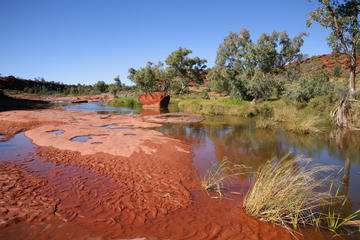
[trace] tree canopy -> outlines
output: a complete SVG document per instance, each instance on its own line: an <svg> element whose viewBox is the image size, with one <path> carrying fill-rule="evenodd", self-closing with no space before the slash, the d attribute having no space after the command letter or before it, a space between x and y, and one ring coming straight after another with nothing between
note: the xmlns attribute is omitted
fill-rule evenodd
<svg viewBox="0 0 360 240"><path fill-rule="evenodd" d="M277 74L284 71L286 65L303 57L299 50L303 44L303 37L307 35L306 33L301 33L297 36L291 39L286 31L280 32L273 31L271 34L263 33L256 42L252 41L248 30L244 28L238 33L234 32L230 32L219 47L214 67L209 76L212 85L221 90L244 99L248 99L267 98L271 89L274 85L273 77L269 74Z"/></svg>
<svg viewBox="0 0 360 240"><path fill-rule="evenodd" d="M203 82L205 77L204 74L206 60L198 57L191 58L187 56L193 52L185 48L180 47L170 54L165 61L167 66L165 67L162 61L155 65L149 61L146 66L146 67L135 70L134 68L130 68L128 78L136 84L142 92L165 91L171 90L177 93L183 92L191 80L199 84Z"/></svg>

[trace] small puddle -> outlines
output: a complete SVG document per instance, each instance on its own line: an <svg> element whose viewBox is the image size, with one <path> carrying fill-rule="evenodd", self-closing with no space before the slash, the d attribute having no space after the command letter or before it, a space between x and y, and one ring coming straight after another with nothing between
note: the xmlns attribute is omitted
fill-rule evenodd
<svg viewBox="0 0 360 240"><path fill-rule="evenodd" d="M0 139L6 138L5 137L5 135L1 135L0 133Z"/></svg>
<svg viewBox="0 0 360 240"><path fill-rule="evenodd" d="M92 136L76 136L78 137L74 137L70 139L70 141L75 142L86 142L91 139L92 139Z"/></svg>
<svg viewBox="0 0 360 240"><path fill-rule="evenodd" d="M64 133L64 130L55 130L51 131L48 131L49 133L53 133L57 135L60 135Z"/></svg>
<svg viewBox="0 0 360 240"><path fill-rule="evenodd" d="M137 134L131 133L125 133L124 136L133 136Z"/></svg>
<svg viewBox="0 0 360 240"><path fill-rule="evenodd" d="M97 145L102 144L102 142L92 142L91 144Z"/></svg>
<svg viewBox="0 0 360 240"><path fill-rule="evenodd" d="M86 142L91 139L93 138L91 137L102 136L107 136L107 134L101 134L99 135L92 135L78 136L71 138L70 141L75 142Z"/></svg>
<svg viewBox="0 0 360 240"><path fill-rule="evenodd" d="M113 127L117 126L117 124L108 124L110 125L100 126L95 127L97 128L101 128L110 129L115 129Z"/></svg>
<svg viewBox="0 0 360 240"><path fill-rule="evenodd" d="M128 125L124 125L120 126L123 127L127 128L134 127L134 125L130 125L132 124Z"/></svg>

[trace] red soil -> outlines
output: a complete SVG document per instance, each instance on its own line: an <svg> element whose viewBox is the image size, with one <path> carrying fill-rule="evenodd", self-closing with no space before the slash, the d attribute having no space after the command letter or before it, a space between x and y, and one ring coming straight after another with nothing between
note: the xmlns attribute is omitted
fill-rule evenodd
<svg viewBox="0 0 360 240"><path fill-rule="evenodd" d="M43 191L51 192L51 190L46 179L30 175L18 165L7 163L1 163L0 168L0 228L8 227L8 226L22 221L26 221L30 222L34 220L41 221L52 220L58 204L60 204L58 200L43 193Z"/></svg>
<svg viewBox="0 0 360 240"><path fill-rule="evenodd" d="M322 70L323 71L330 76L332 76L333 71L333 67L338 64L341 68L343 73L349 72L350 70L350 60L348 56L344 54L336 53L332 53L334 54L329 54L314 56L305 60L305 61L301 62L301 68L307 68L307 66L310 66L314 71L318 71ZM360 56L358 56L357 59L357 65L359 65L360 63ZM360 69L358 67L357 69L357 74L359 74L360 73ZM293 65L297 62L293 62L293 63L289 65Z"/></svg>

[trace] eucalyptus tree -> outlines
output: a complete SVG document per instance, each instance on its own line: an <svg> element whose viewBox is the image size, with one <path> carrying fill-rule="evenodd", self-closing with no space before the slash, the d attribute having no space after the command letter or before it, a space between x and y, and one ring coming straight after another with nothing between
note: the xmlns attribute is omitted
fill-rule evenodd
<svg viewBox="0 0 360 240"><path fill-rule="evenodd" d="M107 87L106 83L103 81L98 81L94 86L94 87L98 92L103 93L106 91Z"/></svg>
<svg viewBox="0 0 360 240"><path fill-rule="evenodd" d="M204 70L208 67L204 64L208 61L205 59L201 59L198 57L189 57L187 56L193 52L191 50L184 48L180 47L169 55L165 61L167 65L167 75L171 80L171 86L178 86L177 92L179 93L183 92L188 85L191 80L199 84L203 83L204 79Z"/></svg>
<svg viewBox="0 0 360 240"><path fill-rule="evenodd" d="M358 19L360 7L360 1L356 0L346 0L342 1L334 0L318 0L319 6L313 11L308 14L307 25L309 28L313 21L318 22L323 27L331 30L328 40L329 45L335 52L343 52L350 58L350 62L349 92L351 96L356 90L356 66L357 52L359 40L359 32Z"/></svg>
<svg viewBox="0 0 360 240"><path fill-rule="evenodd" d="M115 97L118 95L116 94L122 90L122 86L119 74L118 76L114 78L115 83L109 85L109 90L111 94Z"/></svg>
<svg viewBox="0 0 360 240"><path fill-rule="evenodd" d="M356 90L356 67L357 53L359 38L359 31L358 20L360 5L360 1L356 0L345 0L341 1L335 0L318 0L319 6L313 11L308 14L307 25L310 27L313 21L318 22L323 27L331 30L330 35L328 38L328 42L333 50L345 53L349 57L350 61L349 89L347 94L345 94L338 104L335 110L331 112L331 115L334 119L336 124L340 127L351 128L351 119L353 114L352 107L352 100L354 93Z"/></svg>
<svg viewBox="0 0 360 240"><path fill-rule="evenodd" d="M271 75L278 74L285 71L285 66L301 57L300 49L303 44L303 38L307 33L301 33L297 36L291 39L286 31L280 32L273 31L271 34L263 33L256 42L252 41L248 30L244 28L239 33L231 32L229 34L219 46L214 67L209 75L210 84L220 90L225 91L232 95L245 99L268 98L271 88L274 87L274 79Z"/></svg>
<svg viewBox="0 0 360 240"><path fill-rule="evenodd" d="M137 70L136 71L133 67L128 70L129 74L128 78L135 83L138 89L143 92L147 93L161 90L165 90L167 89L163 89L166 84L165 85L163 80L164 70L162 69L163 65L160 61L156 66L152 62L148 62L146 66Z"/></svg>

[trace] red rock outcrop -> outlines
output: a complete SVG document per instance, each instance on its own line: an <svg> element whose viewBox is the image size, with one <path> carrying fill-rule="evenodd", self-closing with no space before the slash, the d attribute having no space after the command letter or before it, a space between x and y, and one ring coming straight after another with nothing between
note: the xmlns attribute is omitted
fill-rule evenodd
<svg viewBox="0 0 360 240"><path fill-rule="evenodd" d="M167 107L170 100L170 96L167 93L163 92L153 92L151 93L143 94L138 97L139 102L142 104L143 108L165 108Z"/></svg>

